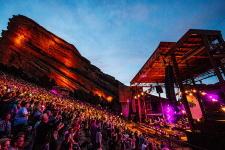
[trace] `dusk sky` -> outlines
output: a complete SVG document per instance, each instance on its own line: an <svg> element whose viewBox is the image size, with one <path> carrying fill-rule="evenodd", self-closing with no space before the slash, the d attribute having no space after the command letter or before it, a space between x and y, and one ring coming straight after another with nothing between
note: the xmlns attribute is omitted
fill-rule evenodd
<svg viewBox="0 0 225 150"><path fill-rule="evenodd" d="M125 1L121 0L113 1L114 0L104 1L92 0L88 1L82 0L67 0L63 1L51 0L47 1L41 0L34 1L30 0L22 0L18 1L14 0L0 0L0 30L7 30L8 19L15 15L21 14L30 18L42 26L49 31L75 46L84 57L91 61L91 63L99 68L105 73L115 77L118 80L126 85L130 85L130 82L155 50L161 41L176 42L190 29L195 29L218 30L222 31L223 38L225 39L225 0L200 0L196 1L180 0L167 0L163 1L159 0L145 0L135 1L129 0ZM213 81L218 82L217 77L204 82Z"/></svg>

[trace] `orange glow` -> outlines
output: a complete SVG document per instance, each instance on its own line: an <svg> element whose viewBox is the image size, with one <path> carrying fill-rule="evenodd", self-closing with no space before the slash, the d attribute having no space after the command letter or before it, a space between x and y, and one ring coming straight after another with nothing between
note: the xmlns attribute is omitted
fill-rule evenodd
<svg viewBox="0 0 225 150"><path fill-rule="evenodd" d="M101 91L93 91L94 95L96 95L96 94L101 97L101 96L105 97L103 92Z"/></svg>
<svg viewBox="0 0 225 150"><path fill-rule="evenodd" d="M99 90L100 89L94 89L94 91L92 91L94 95L96 94L101 97L102 96L109 102L111 102L113 98L114 97L105 95L105 93L104 92Z"/></svg>
<svg viewBox="0 0 225 150"><path fill-rule="evenodd" d="M17 44L21 44L22 39L24 39L24 35L21 34L19 35L18 36L15 40L15 41Z"/></svg>
<svg viewBox="0 0 225 150"><path fill-rule="evenodd" d="M222 107L222 110L225 111L225 107Z"/></svg>
<svg viewBox="0 0 225 150"><path fill-rule="evenodd" d="M90 82L88 79L84 78L68 67L77 69L84 73L88 72L83 68L86 66L88 67L89 63L84 62L82 58L75 56L77 55L81 56L78 50L73 45L68 43L62 39L48 32L40 26L37 26L28 20L27 19L27 24L22 23L22 25L19 20L16 20L13 26L9 24L8 37L14 43L6 43L8 47L14 51L12 53L16 51L24 57L33 60L30 62L25 60L20 63L22 64L17 64L16 60L13 65L17 66L21 66L26 69L30 71L31 73L36 72L32 75L39 77L46 75L55 80L58 86L63 86L67 87L71 89L82 89L89 91L91 91L99 96L103 96L107 101L111 102L113 98L111 94L100 88L95 88L95 83ZM93 80L99 80L98 75L93 75ZM116 89L112 91L116 93ZM31 27L36 27L35 30ZM22 17L21 20L26 19ZM35 57L37 59L31 59ZM14 27L18 26L18 28Z"/></svg>
<svg viewBox="0 0 225 150"><path fill-rule="evenodd" d="M69 70L65 68L60 67L59 70L61 71L67 76L75 80L77 80L77 79L74 74L75 73L73 73Z"/></svg>
<svg viewBox="0 0 225 150"><path fill-rule="evenodd" d="M108 102L111 102L113 98L114 97L109 96L106 98Z"/></svg>
<svg viewBox="0 0 225 150"><path fill-rule="evenodd" d="M206 95L206 93L204 92L202 92L202 95Z"/></svg>
<svg viewBox="0 0 225 150"><path fill-rule="evenodd" d="M62 76L53 71L50 72L53 77L54 77L56 82L58 86L63 86L67 87L71 89L79 89L76 85L72 83L68 80Z"/></svg>

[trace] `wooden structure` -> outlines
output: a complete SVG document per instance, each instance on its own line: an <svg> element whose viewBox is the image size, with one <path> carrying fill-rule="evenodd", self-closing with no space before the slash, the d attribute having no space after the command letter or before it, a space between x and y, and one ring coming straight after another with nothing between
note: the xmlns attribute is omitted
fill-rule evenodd
<svg viewBox="0 0 225 150"><path fill-rule="evenodd" d="M178 85L182 94L182 98L183 102L190 125L190 126L193 131L194 125L193 120L191 115L183 85L183 82L186 82L188 79L195 87L195 80L202 76L202 75L207 76L207 74L211 76L210 72L214 72L214 76L216 74L221 84L221 87L225 94L225 83L221 74L222 71L225 76L225 71L223 61L221 61L225 56L225 52L224 48L225 44L220 31L212 30L206 30L190 29L176 42L161 42L157 48L144 65L132 80L131 83L130 81L131 86L144 86L150 83L165 83L165 67L169 64L173 66ZM205 115L203 107L199 101L202 112L205 118Z"/></svg>

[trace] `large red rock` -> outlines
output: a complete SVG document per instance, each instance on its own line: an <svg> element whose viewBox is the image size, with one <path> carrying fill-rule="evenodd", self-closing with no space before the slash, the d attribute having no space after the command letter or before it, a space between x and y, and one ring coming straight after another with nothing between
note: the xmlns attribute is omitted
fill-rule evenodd
<svg viewBox="0 0 225 150"><path fill-rule="evenodd" d="M103 73L100 69L90 63L90 61L83 57L79 52L74 45L68 43L59 37L48 31L44 28L32 20L22 15L17 15L10 19L8 24L7 31L2 31L2 37L0 40L0 62L9 66L21 67L30 77L40 78L41 76L46 75L56 80L57 85L65 86L74 89L81 89L85 91L93 91L93 93L103 96L109 100L113 97L118 97L119 93L118 89L118 85L122 84L113 77Z"/></svg>

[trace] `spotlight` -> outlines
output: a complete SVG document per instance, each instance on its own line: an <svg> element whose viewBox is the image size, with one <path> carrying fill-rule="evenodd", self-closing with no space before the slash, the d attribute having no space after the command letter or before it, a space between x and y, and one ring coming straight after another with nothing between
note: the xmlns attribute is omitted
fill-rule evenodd
<svg viewBox="0 0 225 150"><path fill-rule="evenodd" d="M186 93L188 93L187 89L185 92Z"/></svg>
<svg viewBox="0 0 225 150"><path fill-rule="evenodd" d="M222 110L225 111L225 107L222 107Z"/></svg>
<svg viewBox="0 0 225 150"><path fill-rule="evenodd" d="M213 98L212 100L213 102L217 101L217 100Z"/></svg>
<svg viewBox="0 0 225 150"><path fill-rule="evenodd" d="M177 93L180 95L183 93L181 92Z"/></svg>
<svg viewBox="0 0 225 150"><path fill-rule="evenodd" d="M205 95L207 94L204 92L202 92L203 97Z"/></svg>
<svg viewBox="0 0 225 150"><path fill-rule="evenodd" d="M192 96L194 94L191 93L188 95Z"/></svg>
<svg viewBox="0 0 225 150"><path fill-rule="evenodd" d="M193 92L196 93L196 90L194 88Z"/></svg>

